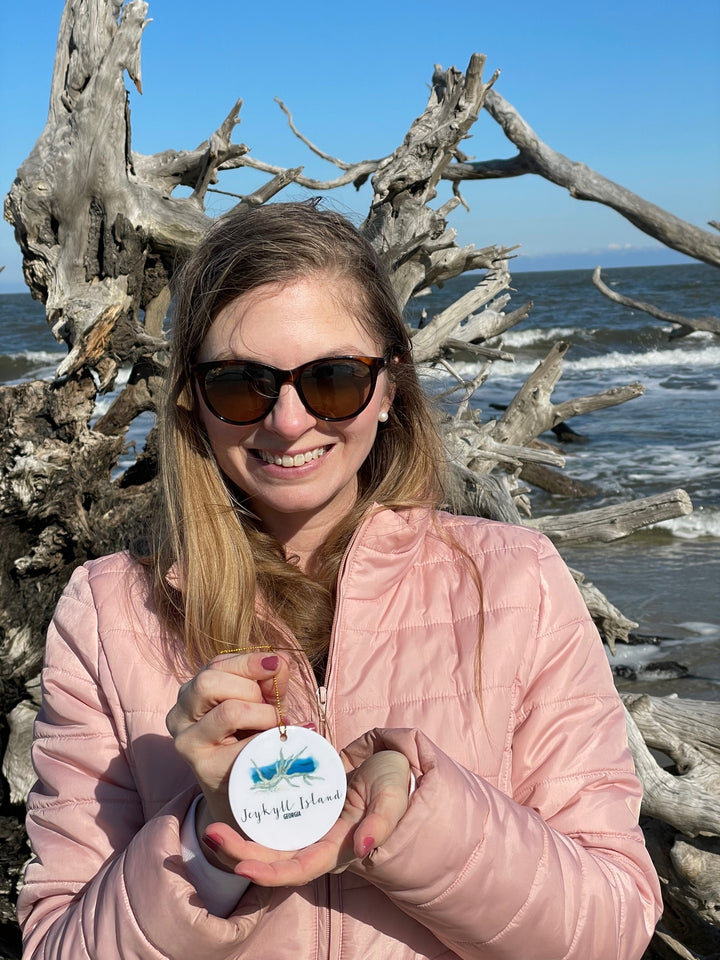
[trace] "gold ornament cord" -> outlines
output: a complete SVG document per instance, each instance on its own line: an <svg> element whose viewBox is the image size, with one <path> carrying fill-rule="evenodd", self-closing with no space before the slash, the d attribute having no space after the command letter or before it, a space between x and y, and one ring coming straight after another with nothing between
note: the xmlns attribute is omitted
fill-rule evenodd
<svg viewBox="0 0 720 960"><path fill-rule="evenodd" d="M281 741L287 740L287 728L282 715L278 685L276 676L272 676L275 698L275 704L278 717L278 728ZM271 653L275 652L270 644L265 646L260 646L236 648L231 648L223 651L223 653L242 653L260 651L265 651Z"/></svg>

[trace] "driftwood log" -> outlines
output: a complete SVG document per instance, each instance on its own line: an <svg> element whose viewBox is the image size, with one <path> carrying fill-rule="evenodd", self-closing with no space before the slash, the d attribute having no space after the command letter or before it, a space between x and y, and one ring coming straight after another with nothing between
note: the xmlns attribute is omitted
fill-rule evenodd
<svg viewBox="0 0 720 960"><path fill-rule="evenodd" d="M687 957L713 958L720 956L720 703L684 701L673 697L662 698L624 695L628 716L628 738L644 788L642 808L646 841L662 883L665 909L653 941L654 955L664 958Z"/></svg>
<svg viewBox="0 0 720 960"><path fill-rule="evenodd" d="M593 283L604 295L615 302L637 311L644 312L657 319L677 325L670 332L669 339L674 339L688 335L695 331L708 331L720 337L720 318L711 316L691 318L665 311L651 304L625 296L611 289L603 282L600 267L596 267L593 274Z"/></svg>
<svg viewBox="0 0 720 960"><path fill-rule="evenodd" d="M58 596L74 567L85 559L125 547L142 537L155 492L156 462L154 429L127 469L117 468L127 449L127 431L138 415L153 410L166 361L165 319L172 271L212 222L204 211L205 197L223 171L245 166L267 172L266 184L237 200L242 210L266 202L291 183L317 190L371 179L372 196L363 230L389 264L400 303L469 270L483 270L472 290L437 315L424 318L412 332L415 358L421 370L439 370L450 386L443 398L443 429L451 470L449 508L537 526L559 543L613 539L646 524L684 514L692 508L684 491L561 517L533 518L528 478L551 485L565 461L559 450L537 440L545 430L560 431L571 417L627 401L643 392L640 383L554 404L551 396L568 346L557 344L498 418L483 423L471 401L493 364L511 360L498 337L529 314L530 303L510 310L510 249L459 247L447 216L462 200L457 185L463 180L533 171L549 177L558 160L536 138L534 147L517 116L483 77L484 57L474 54L465 72L435 66L429 100L392 155L348 164L321 150L298 132L286 106L280 105L304 145L340 171L324 183L252 157L248 147L231 141L242 103L238 100L216 130L196 149L143 156L133 150L124 73L141 90L140 44L148 7L144 0L67 0L61 22L47 124L7 196L4 215L14 225L30 292L44 302L51 333L69 349L54 379L0 387L0 679L4 789L0 822L4 857L0 855L0 957L20 957L12 907L22 864L28 853L18 826L32 777L28 753L45 629ZM717 820L677 816L685 784L701 784L716 808L720 796L718 742L697 727L714 708L679 702L672 723L653 701L654 727L640 717L640 706L629 701L631 742L647 790L648 840L667 888L667 911L652 956L712 957L719 927L705 877L717 877ZM469 163L459 148L483 108L489 109L521 151L515 162ZM720 248L657 208L637 214L619 202L614 207L634 222L643 216L650 232L671 221L672 245L708 262L720 263ZM608 644L625 641L635 625L578 572L573 573ZM580 196L610 203L606 194L577 186L590 171L571 164L564 185ZM441 179L454 181L454 196L438 209L431 206ZM647 748L665 751L677 768L657 773ZM458 374L457 360L475 357L478 371L469 381ZM97 400L115 389L108 411L97 417ZM190 187L191 196L173 197L178 186ZM544 167L532 151L542 148ZM118 390L121 370L128 378Z"/></svg>

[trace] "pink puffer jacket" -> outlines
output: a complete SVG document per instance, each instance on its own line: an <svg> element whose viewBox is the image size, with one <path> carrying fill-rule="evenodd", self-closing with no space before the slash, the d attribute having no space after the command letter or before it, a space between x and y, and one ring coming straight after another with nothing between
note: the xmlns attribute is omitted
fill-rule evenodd
<svg viewBox="0 0 720 960"><path fill-rule="evenodd" d="M358 758L386 745L406 753L418 782L409 809L389 840L367 861L340 875L328 875L304 887L269 890L251 886L227 919L209 914L188 880L180 853L179 827L197 790L190 771L175 752L164 722L180 684L163 663L158 625L138 566L123 553L89 563L76 571L58 606L49 634L44 675L44 704L37 722L34 757L40 781L29 801L28 828L36 857L28 868L19 908L28 958L115 960L263 960L467 958L502 960L638 960L651 936L660 904L658 883L637 824L641 793L626 744L624 715L602 646L568 570L546 538L523 528L440 514L438 527L426 511L395 513L384 510L367 519L349 549L342 571L326 683L326 735L340 748L370 732L353 750ZM482 699L477 696L478 595L466 565L446 542L448 533L476 560L483 586ZM299 669L285 710L291 722L320 717Z"/></svg>

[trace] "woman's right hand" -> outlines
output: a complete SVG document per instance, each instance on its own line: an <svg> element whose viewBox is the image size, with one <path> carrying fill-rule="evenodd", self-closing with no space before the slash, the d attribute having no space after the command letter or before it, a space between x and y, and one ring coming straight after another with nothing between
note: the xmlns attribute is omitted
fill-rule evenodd
<svg viewBox="0 0 720 960"><path fill-rule="evenodd" d="M250 653L221 655L213 659L191 680L180 687L176 703L167 715L166 725L174 740L175 748L191 767L204 796L197 813L198 836L202 836L204 825L213 822L223 822L237 828L229 805L227 788L230 771L236 757L254 735L278 724L278 715L275 682L281 701L286 693L289 673L287 663L280 655L254 651Z"/></svg>
<svg viewBox="0 0 720 960"><path fill-rule="evenodd" d="M261 886L301 886L329 872L340 872L364 859L391 836L409 806L410 764L403 754L394 750L385 750L370 755L354 770L347 754L343 757L348 773L348 787L345 803L339 818L322 838L309 846L295 851L276 851L254 842L224 823L210 824L206 844L210 841L221 865Z"/></svg>

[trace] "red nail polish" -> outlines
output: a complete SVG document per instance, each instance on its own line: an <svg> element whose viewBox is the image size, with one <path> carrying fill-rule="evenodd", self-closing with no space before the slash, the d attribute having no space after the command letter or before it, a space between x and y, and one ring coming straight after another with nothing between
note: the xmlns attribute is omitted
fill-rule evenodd
<svg viewBox="0 0 720 960"><path fill-rule="evenodd" d="M299 725L306 729L312 730L313 731L317 731L317 727L315 723L311 721Z"/></svg>
<svg viewBox="0 0 720 960"><path fill-rule="evenodd" d="M278 656L267 656L262 659L261 664L263 669L272 671L277 669L279 662Z"/></svg>
<svg viewBox="0 0 720 960"><path fill-rule="evenodd" d="M214 853L218 852L222 846L222 839L216 835L207 833L202 836L202 842Z"/></svg>
<svg viewBox="0 0 720 960"><path fill-rule="evenodd" d="M361 846L363 857L367 856L375 847L375 840L371 837L367 837L362 842Z"/></svg>

